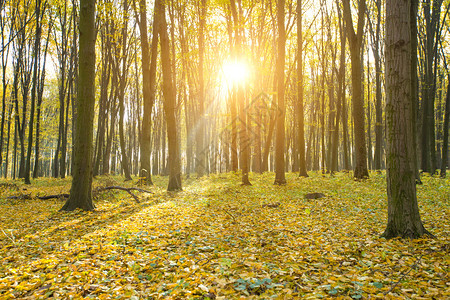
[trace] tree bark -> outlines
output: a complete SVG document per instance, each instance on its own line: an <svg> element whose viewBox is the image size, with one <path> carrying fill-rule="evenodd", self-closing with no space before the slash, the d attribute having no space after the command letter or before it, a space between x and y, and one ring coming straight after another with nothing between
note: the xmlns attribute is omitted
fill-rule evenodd
<svg viewBox="0 0 450 300"><path fill-rule="evenodd" d="M299 163L299 177L308 177L306 168L305 145L305 134L304 129L305 125L304 120L304 102L303 71L303 34L302 29L303 21L302 0L297 0L297 48L298 64L297 68L298 82L297 86L298 94L298 141Z"/></svg>
<svg viewBox="0 0 450 300"><path fill-rule="evenodd" d="M85 210L93 210L94 206L92 200L92 186L93 128L95 97L95 40L96 36L95 29L95 0L80 0L79 38L79 55L83 58L80 62L79 67L79 79L77 98L77 113L76 128L74 146L74 165L72 185L69 198L61 210L66 211L72 211L78 208Z"/></svg>
<svg viewBox="0 0 450 300"><path fill-rule="evenodd" d="M337 72L338 89L337 92L336 115L335 125L332 140L332 150L331 169L331 173L338 171L338 160L339 138L339 125L341 121L341 108L345 94L344 86L345 74L345 54L346 34L340 8L338 8L339 27L340 37L340 56L339 69ZM339 7L339 4L336 0L337 7ZM343 135L345 134L343 131Z"/></svg>
<svg viewBox="0 0 450 300"><path fill-rule="evenodd" d="M128 5L127 0L124 0L123 5L123 20L124 24L122 30L122 49L121 53L122 71L120 77L119 83L120 89L118 93L119 103L119 137L121 153L121 163L125 178L127 181L132 179L131 177L129 157L127 153L124 132L124 125L125 103L125 91L127 83L128 78L128 61L127 40L128 34L127 30L128 18Z"/></svg>
<svg viewBox="0 0 450 300"><path fill-rule="evenodd" d="M448 77L447 90L446 101L445 110L445 114L443 128L443 138L442 155L440 171L440 175L441 179L446 177L446 172L448 161L448 154L449 130L450 108L450 74Z"/></svg>
<svg viewBox="0 0 450 300"><path fill-rule="evenodd" d="M28 141L27 154L25 166L25 176L24 178L25 184L31 184L30 178L31 166L31 157L33 137L33 131L35 110L36 98L39 77L38 76L38 71L40 56L40 51L41 25L41 1L37 0L35 4L36 30L33 53L33 74L31 96L31 106L30 111Z"/></svg>
<svg viewBox="0 0 450 300"><path fill-rule="evenodd" d="M238 83L237 88L236 86L237 91L236 100L238 104L239 110L239 121L240 125L239 140L239 156L240 168L242 172L242 185L251 185L249 178L249 160L250 142L248 136L247 111L244 109L245 95L244 90L243 83ZM238 58L242 55L241 50L242 52L242 39L241 37L243 33L243 18L242 13L241 0L238 0L237 7L235 0L231 0L231 9L234 20L235 26L235 53Z"/></svg>
<svg viewBox="0 0 450 300"><path fill-rule="evenodd" d="M165 111L168 137L169 159L169 181L167 191L175 191L182 190L181 177L181 173L180 152L178 140L178 132L176 116L176 96L174 91L172 75L169 40L167 30L167 25L165 15L165 6L162 0L155 0L158 2L157 7L157 12L159 20L159 31L161 50L161 60L163 75L164 110Z"/></svg>
<svg viewBox="0 0 450 300"><path fill-rule="evenodd" d="M196 122L199 126L195 126L196 130L195 135L196 133L196 171L198 177L202 177L205 172L205 153L206 149L204 144L205 134L204 106L205 98L204 66L205 48L204 38L204 34L206 19L206 8L207 10L206 0L199 0L199 31L198 35L199 59L199 96L197 106L197 118Z"/></svg>
<svg viewBox="0 0 450 300"><path fill-rule="evenodd" d="M277 103L278 101L276 120L277 120L276 129L275 167L275 179L274 184L281 185L286 184L285 173L285 159L284 155L285 145L285 114L286 110L285 105L285 65L285 45L286 41L285 24L285 0L278 0L277 5L277 16L278 38L277 65L276 71L277 77Z"/></svg>
<svg viewBox="0 0 450 300"><path fill-rule="evenodd" d="M351 58L352 78L352 101L353 107L352 112L354 124L355 144L355 156L354 177L357 179L363 179L368 177L369 175L367 167L367 151L365 137L365 122L363 97L362 76L361 47L363 39L364 20L364 16L366 8L365 0L359 0L358 9L358 18L357 31L355 34L351 13L349 0L343 0L344 12L344 17L346 25Z"/></svg>
<svg viewBox="0 0 450 300"><path fill-rule="evenodd" d="M146 0L139 0L140 12L140 17L139 24L141 40L143 88L143 113L141 134L140 141L140 164L139 176L143 179L146 184L152 184L151 175L150 157L151 153L151 128L152 124L151 115L155 97L156 75L157 46L158 38L156 19L154 14L154 19L152 32L152 48L150 53L147 32L147 19Z"/></svg>
<svg viewBox="0 0 450 300"><path fill-rule="evenodd" d="M39 78L37 95L36 120L36 127L35 132L36 136L35 141L35 150L34 159L33 178L37 178L39 176L40 154L40 130L41 114L41 110L44 88L45 83L46 67L46 61L50 36L51 29L52 23L51 19L46 41L43 58L43 65L41 69Z"/></svg>
<svg viewBox="0 0 450 300"><path fill-rule="evenodd" d="M414 160L414 142L413 101L411 95L412 91L411 52L411 29L410 25L411 19L410 8L411 2L402 0L386 0L386 7L386 102L387 152L387 183L388 205L388 225L382 236L386 238L391 238L399 236L405 238L417 238L427 233L421 221L416 195Z"/></svg>

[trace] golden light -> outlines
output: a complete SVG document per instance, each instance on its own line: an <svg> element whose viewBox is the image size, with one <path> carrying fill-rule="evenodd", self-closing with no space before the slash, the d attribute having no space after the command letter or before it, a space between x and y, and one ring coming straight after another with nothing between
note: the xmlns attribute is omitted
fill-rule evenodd
<svg viewBox="0 0 450 300"><path fill-rule="evenodd" d="M222 84L228 87L232 87L232 86L240 84L244 84L248 79L250 75L250 71L248 65L242 61L235 60L231 61L225 61L222 66Z"/></svg>

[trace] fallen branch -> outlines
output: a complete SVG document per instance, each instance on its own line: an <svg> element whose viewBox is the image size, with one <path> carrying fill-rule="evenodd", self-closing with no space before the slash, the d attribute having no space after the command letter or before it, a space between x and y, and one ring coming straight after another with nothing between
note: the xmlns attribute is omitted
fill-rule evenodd
<svg viewBox="0 0 450 300"><path fill-rule="evenodd" d="M9 200L28 200L32 199L30 194L21 194L23 195L10 196L5 199Z"/></svg>
<svg viewBox="0 0 450 300"><path fill-rule="evenodd" d="M143 193L149 193L154 194L152 193L154 192L135 187L125 188L127 187L115 186L108 186L106 187L99 187L95 189L94 189L93 193L98 193L103 191L116 189L119 190L125 191L131 195L137 203L140 203L139 198L131 191L137 191Z"/></svg>
<svg viewBox="0 0 450 300"><path fill-rule="evenodd" d="M116 189L125 191L129 192L130 191L137 191L143 193L149 193L153 194L153 192L148 190L140 189L142 188L132 187L128 188L119 186L108 186L106 187L99 187L93 190L95 191L92 192L100 192L105 190L109 190Z"/></svg>
<svg viewBox="0 0 450 300"><path fill-rule="evenodd" d="M393 291L396 286L403 280L403 278L411 272L411 270L415 269L420 263L423 255L421 255L416 261L408 270L407 272L402 272L400 279L394 284L393 284L389 290L384 293L384 295L386 295Z"/></svg>
<svg viewBox="0 0 450 300"><path fill-rule="evenodd" d="M143 193L149 193L153 194L153 192L148 190L140 189L142 188L132 187L128 188L119 186L109 186L105 187L100 187L96 188L92 191L94 196L99 193L103 191L110 190L121 190L126 192L130 194L134 199L137 203L140 203L139 198L131 191L137 191ZM35 198L40 200L59 199L64 199L69 197L69 194L62 193L64 194L59 194L40 196L36 196ZM24 194L22 195L14 196L10 196L5 199L12 200L31 200L32 198L30 194Z"/></svg>
<svg viewBox="0 0 450 300"><path fill-rule="evenodd" d="M264 207L273 208L278 208L280 206L280 202L275 202L277 203L264 204L262 205L263 209Z"/></svg>
<svg viewBox="0 0 450 300"><path fill-rule="evenodd" d="M55 199L68 198L69 196L69 194L58 194L56 195L39 196L36 196L37 199L44 200Z"/></svg>
<svg viewBox="0 0 450 300"><path fill-rule="evenodd" d="M234 223L236 223L236 219L235 216L226 210L224 210L225 213L232 217Z"/></svg>

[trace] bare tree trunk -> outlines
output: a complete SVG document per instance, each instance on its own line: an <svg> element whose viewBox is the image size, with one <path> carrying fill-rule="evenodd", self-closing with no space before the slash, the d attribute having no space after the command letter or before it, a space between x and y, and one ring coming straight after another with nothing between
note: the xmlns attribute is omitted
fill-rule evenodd
<svg viewBox="0 0 450 300"><path fill-rule="evenodd" d="M41 1L37 0L35 5L36 31L33 53L33 74L31 96L31 102L29 124L27 155L26 159L25 168L25 174L24 178L25 184L31 184L30 178L31 166L31 157L33 137L33 131L35 110L36 98L37 91L38 85L38 71L40 56L40 52L41 24L40 22L42 17L41 14ZM45 13L45 6L43 10Z"/></svg>
<svg viewBox="0 0 450 300"><path fill-rule="evenodd" d="M239 138L239 154L240 168L242 171L242 185L251 185L249 178L249 156L250 144L248 136L247 113L244 107L245 98L244 87L241 85L244 83L238 83L237 90L237 94L236 101L238 102L239 112L240 129ZM241 0L238 0L237 7L235 0L231 0L231 9L234 20L235 26L236 54L237 56L241 55L242 40L241 37L243 29L243 18L242 13Z"/></svg>
<svg viewBox="0 0 450 300"><path fill-rule="evenodd" d="M81 0L80 5L80 12L79 29L80 33L79 52L81 58L79 68L79 81L77 97L77 109L76 132L74 144L74 165L72 185L69 198L61 210L70 211L80 208L84 210L93 210L94 206L92 202L92 185L93 129L95 98L95 40L96 36L95 31L95 0Z"/></svg>
<svg viewBox="0 0 450 300"><path fill-rule="evenodd" d="M147 19L146 0L139 0L140 11L140 17L139 24L141 40L143 88L143 113L141 134L140 143L140 176L148 184L152 184L151 175L150 157L151 153L151 128L152 124L151 115L155 97L156 77L156 69L157 51L158 35L155 14L154 19L152 33L152 47L150 52L147 33Z"/></svg>
<svg viewBox="0 0 450 300"><path fill-rule="evenodd" d="M37 96L36 119L36 127L35 132L36 136L35 141L35 149L33 174L33 178L37 178L39 176L40 156L40 130L41 114L41 110L44 88L45 83L46 67L46 62L51 30L53 20L50 20L49 24L48 33L45 46L43 58L43 64L41 69L40 67L40 76L38 76Z"/></svg>
<svg viewBox="0 0 450 300"><path fill-rule="evenodd" d="M366 8L365 0L359 0L358 9L358 18L357 31L355 34L351 13L349 0L344 0L344 15L347 31L347 36L350 48L352 72L352 101L353 107L352 112L354 125L355 143L355 156L354 177L358 179L363 179L369 177L367 166L367 151L365 137L364 105L363 98L362 76L361 47L363 39L364 20L364 16Z"/></svg>
<svg viewBox="0 0 450 300"><path fill-rule="evenodd" d="M158 2L157 7L157 12L160 26L159 31L161 50L161 59L163 75L164 108L166 119L168 137L169 159L169 178L168 191L176 191L182 189L181 180L181 171L180 152L178 140L178 132L176 116L176 96L173 84L169 40L167 30L167 25L165 15L165 6L162 0L155 0Z"/></svg>
<svg viewBox="0 0 450 300"><path fill-rule="evenodd" d="M448 142L449 134L449 130L450 108L450 74L448 77L447 87L447 91L445 109L445 114L443 128L443 138L442 155L440 171L440 175L441 179L446 177L446 172L448 161L448 152L449 146L448 148L449 140Z"/></svg>
<svg viewBox="0 0 450 300"><path fill-rule="evenodd" d="M388 224L383 236L387 238L399 237L410 238L417 238L427 233L421 221L416 195L414 160L414 130L413 113L414 107L411 95L412 82L411 63L411 30L410 21L412 23L410 10L412 2L400 0L386 0L386 90L387 99L386 108L387 146L387 182L388 204Z"/></svg>
<svg viewBox="0 0 450 300"><path fill-rule="evenodd" d="M197 106L197 117L196 122L199 126L195 126L196 130L196 168L197 176L200 177L204 175L205 171L205 153L206 149L204 144L205 134L204 106L205 98L204 66L205 47L204 42L204 32L206 20L206 8L207 10L206 0L199 0L199 31L198 35L199 59L199 96Z"/></svg>
<svg viewBox="0 0 450 300"><path fill-rule="evenodd" d="M298 94L298 133L299 165L299 176L304 177L308 177L306 169L305 145L304 120L304 105L303 72L303 34L302 29L303 24L302 20L303 20L302 0L298 0L297 5L297 51L298 61L297 72L298 82L297 86Z"/></svg>
<svg viewBox="0 0 450 300"><path fill-rule="evenodd" d="M284 72L285 64L285 45L286 41L285 24L285 16L284 12L285 0L278 0L277 5L277 18L278 40L277 63L277 99L278 103L276 119L277 120L276 129L276 138L275 161L275 184L279 185L286 184L285 173L285 119L286 108L285 107L285 82L284 84L285 76Z"/></svg>
<svg viewBox="0 0 450 300"><path fill-rule="evenodd" d="M339 68L337 76L338 85L337 96L336 112L336 116L333 135L332 140L332 150L331 169L331 173L338 171L339 168L338 163L339 136L339 124L341 121L341 107L344 100L345 94L344 86L345 74L344 72L345 68L345 55L346 33L342 18L341 11L339 8L339 4L336 0L336 4L338 8L339 27L340 39L340 57ZM345 135L344 131L342 135Z"/></svg>

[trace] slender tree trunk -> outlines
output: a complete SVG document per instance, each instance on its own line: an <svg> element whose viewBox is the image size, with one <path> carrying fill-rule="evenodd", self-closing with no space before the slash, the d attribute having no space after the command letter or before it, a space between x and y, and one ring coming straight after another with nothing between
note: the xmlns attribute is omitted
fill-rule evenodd
<svg viewBox="0 0 450 300"><path fill-rule="evenodd" d="M299 163L299 176L304 177L308 177L306 166L305 148L304 117L304 99L303 76L303 34L302 30L303 20L302 0L298 0L297 3L297 43L298 41L297 48L298 64L297 68L298 80L297 88L298 92L298 135Z"/></svg>
<svg viewBox="0 0 450 300"><path fill-rule="evenodd" d="M336 116L335 123L332 140L332 152L331 169L331 173L338 171L339 168L338 163L339 135L339 125L341 121L341 107L344 100L345 94L344 86L345 74L344 72L345 68L345 55L346 33L342 19L341 10L338 8L339 25L340 39L340 55L339 70L337 75L338 87L337 93ZM336 3L339 8L337 0L336 2ZM344 131L342 135L345 135Z"/></svg>
<svg viewBox="0 0 450 300"><path fill-rule="evenodd" d="M347 31L347 36L349 43L351 57L352 77L352 101L353 107L352 112L354 125L355 143L355 156L354 177L358 179L363 179L369 177L367 166L367 151L365 137L364 105L363 98L362 76L361 47L363 39L364 20L364 16L366 8L365 0L359 0L358 9L358 17L357 32L355 33L352 20L349 0L344 0L344 15Z"/></svg>
<svg viewBox="0 0 450 300"><path fill-rule="evenodd" d="M371 92L370 81L370 70L369 49L369 45L367 48L367 125L368 123L367 132L367 139L368 137L367 147L368 167L369 169L373 169L372 153L372 137L371 130L372 132L371 117L371 108L372 104L371 99L371 95L370 90Z"/></svg>
<svg viewBox="0 0 450 300"><path fill-rule="evenodd" d="M448 152L449 146L448 148L449 140L448 142L449 136L449 130L450 108L450 75L448 76L447 89L446 101L445 108L445 112L443 128L443 138L442 155L440 171L440 175L441 179L446 177L446 172L448 161Z"/></svg>
<svg viewBox="0 0 450 300"><path fill-rule="evenodd" d="M376 27L374 32L371 21L369 24L369 29L371 34L372 46L372 51L374 56L375 64L375 98L376 96L375 105L375 144L374 155L373 168L378 171L381 170L382 154L383 130L382 105L381 75L382 69L382 64L380 54L380 43L381 21L381 0L376 0L377 16Z"/></svg>
<svg viewBox="0 0 450 300"><path fill-rule="evenodd" d="M181 178L181 171L180 152L178 140L178 132L176 116L176 96L173 84L169 40L167 30L167 25L165 15L165 6L162 0L156 0L158 3L157 7L157 12L159 20L159 31L161 50L161 60L163 75L164 110L165 112L168 135L169 161L169 178L168 191L176 191L182 189Z"/></svg>
<svg viewBox="0 0 450 300"><path fill-rule="evenodd" d="M418 0L411 0L411 10L410 15L411 20L410 24L411 28L411 73L412 77L411 88L411 95L413 102L413 122L417 124L417 109L419 101L418 88L417 62L418 60L417 56L418 48L418 37L417 18L418 4L419 4ZM418 184L423 184L420 177L419 166L419 158L417 154L418 148L417 125L413 126L414 150L414 166L416 182ZM383 113L379 111L380 115Z"/></svg>
<svg viewBox="0 0 450 300"><path fill-rule="evenodd" d="M106 126L107 126L107 104L108 88L110 79L111 65L109 62L110 44L110 37L108 33L109 24L107 22L100 31L102 50L101 54L102 56L101 60L102 62L100 82L100 90L99 105L97 125L97 131L95 151L94 156L94 160L93 175L94 177L100 174L100 164L103 159Z"/></svg>
<svg viewBox="0 0 450 300"><path fill-rule="evenodd" d="M39 176L40 158L40 130L41 114L41 110L44 88L45 83L46 67L46 62L50 37L51 29L53 20L50 20L50 25L48 29L48 33L45 46L43 57L43 64L41 69L40 67L40 75L38 79L39 80L38 85L37 97L36 118L36 124L35 135L36 133L35 142L35 152L34 159L33 178L37 178Z"/></svg>
<svg viewBox="0 0 450 300"><path fill-rule="evenodd" d="M242 85L245 83L238 83L236 100L238 104L239 110L240 131L239 134L239 154L240 168L242 171L242 185L251 185L249 178L249 159L250 143L248 137L247 112L244 108L245 98L244 88ZM243 18L242 13L241 0L238 0L237 7L235 0L231 0L231 9L234 20L235 26L236 56L240 57L242 49L242 44L241 46L242 39L241 39L243 28Z"/></svg>
<svg viewBox="0 0 450 300"><path fill-rule="evenodd" d="M35 110L36 98L37 91L38 85L38 71L40 56L40 49L41 27L40 21L41 17L41 4L40 0L37 0L35 5L36 31L33 53L33 64L34 62L33 71L32 87L31 94L31 103L29 125L28 141L27 154L25 166L25 184L31 184L30 178L31 166L31 157L33 137L33 131Z"/></svg>
<svg viewBox="0 0 450 300"><path fill-rule="evenodd" d="M143 88L143 113L140 144L140 177L144 180L146 184L152 184L151 175L150 154L151 156L151 128L152 124L151 115L155 98L156 76L157 45L158 41L158 36L156 18L154 14L154 19L152 32L152 48L150 52L147 33L147 19L146 0L140 0L140 20L139 24L141 40Z"/></svg>
<svg viewBox="0 0 450 300"><path fill-rule="evenodd" d="M129 159L127 152L124 133L124 129L125 123L124 119L125 115L125 91L127 83L128 71L128 54L127 50L128 26L128 5L127 0L124 0L123 5L123 19L124 24L122 30L122 49L121 53L122 55L121 59L122 65L122 72L120 76L119 85L120 89L118 93L119 103L119 136L121 155L121 164L124 172L125 180L131 180L130 164Z"/></svg>
<svg viewBox="0 0 450 300"><path fill-rule="evenodd" d="M204 61L205 51L204 38L204 34L206 19L206 8L207 10L206 0L199 0L199 33L198 37L199 57L199 94L197 106L197 110L196 129L196 168L197 176L200 177L204 175L205 171L205 166L206 162L205 157L205 153L206 149L204 144L205 132L204 108L205 96L204 69Z"/></svg>
<svg viewBox="0 0 450 300"><path fill-rule="evenodd" d="M285 69L284 71L285 63L285 44L286 40L285 25L285 0L278 0L277 5L277 17L278 39L277 64L276 72L277 76L277 96L278 106L277 105L276 127L275 172L275 184L279 185L286 184L285 173L285 132L285 114L286 110L285 105L285 82L284 84L285 76Z"/></svg>
<svg viewBox="0 0 450 300"><path fill-rule="evenodd" d="M230 92L229 90L230 95L229 100L230 104L231 120L231 169L234 173L238 171L238 155L237 136L238 132L237 125L237 109L236 96L236 92L233 88Z"/></svg>
<svg viewBox="0 0 450 300"><path fill-rule="evenodd" d="M8 173L9 155L10 135L11 119L11 118L13 107L11 103L9 106L8 120L7 131L6 156L5 157L5 161L4 176L4 178L7 178Z"/></svg>
<svg viewBox="0 0 450 300"><path fill-rule="evenodd" d="M440 9L442 4L442 0L434 0L432 4L430 0L426 0L423 5L425 21L425 29L424 64L424 82L422 86L422 157L422 170L431 174L435 173L437 168L436 161L435 120L434 122L435 85L436 71L437 65L435 62L438 39L438 32L440 25Z"/></svg>

